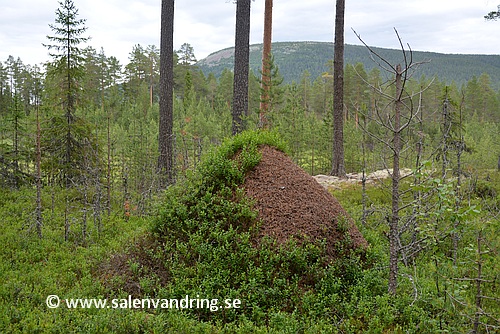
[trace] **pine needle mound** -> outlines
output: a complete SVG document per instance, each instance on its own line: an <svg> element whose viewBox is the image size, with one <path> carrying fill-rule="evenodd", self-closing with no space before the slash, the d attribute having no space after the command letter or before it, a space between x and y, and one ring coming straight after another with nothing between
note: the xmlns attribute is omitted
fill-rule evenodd
<svg viewBox="0 0 500 334"><path fill-rule="evenodd" d="M111 265L105 266L103 277L118 277L114 281L129 293L180 298L195 296L217 300L236 298L241 301L241 308L224 309L220 312L203 309L183 310L200 320L215 323L232 323L250 319L255 325L266 326L271 314L301 317L312 314L329 316L324 309L335 309L343 294L349 291L346 287L357 284L363 269L367 243L338 201L285 154L286 146L274 132L245 132L227 140L206 155L193 173L167 190L158 216L153 222L150 241L137 245L144 250L133 250L124 255L111 260ZM114 284L113 289L121 288Z"/></svg>
<svg viewBox="0 0 500 334"><path fill-rule="evenodd" d="M259 232L260 237L268 236L276 239L279 244L285 243L293 237L298 243L307 240L314 242L322 240L326 240L326 254L330 257L335 257L339 255L339 246L342 245L342 250L351 249L365 250L368 245L352 220L336 198L325 189L311 176L298 166L283 152L270 146L260 146L259 151L262 156L259 164L247 174L243 185L246 195L255 200L254 208L258 211L258 216L262 222Z"/></svg>

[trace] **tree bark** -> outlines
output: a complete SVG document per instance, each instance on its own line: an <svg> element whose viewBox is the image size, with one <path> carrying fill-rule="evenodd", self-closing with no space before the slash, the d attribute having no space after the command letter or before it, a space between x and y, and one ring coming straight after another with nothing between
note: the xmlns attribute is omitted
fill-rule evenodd
<svg viewBox="0 0 500 334"><path fill-rule="evenodd" d="M269 94L271 83L270 63L272 42L272 22L273 0L265 0L264 25L263 47L262 66L261 89L259 123L260 128L267 128L269 124L268 123L267 114L269 110Z"/></svg>
<svg viewBox="0 0 500 334"><path fill-rule="evenodd" d="M476 287L476 292L475 301L476 311L474 317L473 328L472 333L478 333L479 326L480 322L480 317L482 313L482 292L481 283L483 279L482 276L482 259L481 257L483 253L481 247L482 235L482 231L479 231L477 238L477 278L475 279Z"/></svg>
<svg viewBox="0 0 500 334"><path fill-rule="evenodd" d="M394 121L393 140L393 161L392 184L392 209L389 230L390 256L390 268L388 290L390 294L396 294L397 286L398 264L399 248L398 237L399 213L399 204L400 198L399 189L400 173L399 169L401 144L401 117L402 103L401 99L402 95L402 72L401 65L398 64L395 69L396 71L396 86L395 109Z"/></svg>
<svg viewBox="0 0 500 334"><path fill-rule="evenodd" d="M43 224L42 207L42 186L41 163L41 132L40 121L39 98L38 83L38 79L36 79L35 87L35 97L36 119L36 178L36 214L35 212L36 220L36 228L38 237L42 239L42 228ZM38 76L38 73L35 74Z"/></svg>
<svg viewBox="0 0 500 334"><path fill-rule="evenodd" d="M332 169L330 174L339 177L346 177L344 157L343 134L343 101L344 69L344 26L345 0L336 0L336 6L335 29L334 54L334 86L333 117L334 129L333 148Z"/></svg>
<svg viewBox="0 0 500 334"><path fill-rule="evenodd" d="M173 46L174 18L174 0L162 0L161 15L160 68L160 93L159 128L159 151L158 166L160 178L160 188L164 189L169 185L173 183L173 81L173 55L174 51Z"/></svg>
<svg viewBox="0 0 500 334"><path fill-rule="evenodd" d="M235 44L234 69L233 104L232 109L232 134L234 135L244 130L244 118L248 113L248 85L249 63L249 47L250 25L250 14L251 0L237 0L236 17Z"/></svg>

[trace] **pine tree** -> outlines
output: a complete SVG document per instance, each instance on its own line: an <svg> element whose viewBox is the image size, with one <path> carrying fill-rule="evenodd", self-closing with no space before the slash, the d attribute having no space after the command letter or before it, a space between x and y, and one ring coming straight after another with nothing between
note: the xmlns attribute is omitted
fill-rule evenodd
<svg viewBox="0 0 500 334"><path fill-rule="evenodd" d="M265 128L270 126L269 122L272 117L265 116L267 113L272 112L283 102L284 89L282 86L284 79L280 73L278 68L275 64L274 57L271 53L265 63L265 71L261 73L260 88L260 107L261 105L259 121L260 126Z"/></svg>
<svg viewBox="0 0 500 334"><path fill-rule="evenodd" d="M182 65L192 65L196 63L197 61L194 52L194 48L188 43L183 43L178 51L176 51L177 55L178 55L179 63Z"/></svg>

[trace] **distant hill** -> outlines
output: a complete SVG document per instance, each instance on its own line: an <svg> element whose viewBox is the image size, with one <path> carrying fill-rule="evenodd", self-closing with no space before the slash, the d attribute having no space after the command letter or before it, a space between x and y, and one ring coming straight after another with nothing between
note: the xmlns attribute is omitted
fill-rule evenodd
<svg viewBox="0 0 500 334"><path fill-rule="evenodd" d="M413 62L430 61L420 66L414 75L417 79L423 75L427 77L436 77L441 81L448 83L454 82L460 85L471 79L474 75L479 76L483 73L489 74L495 87L500 87L500 55L479 55L447 54L413 51ZM333 58L333 43L323 42L275 42L271 48L277 65L286 82L295 81L299 82L303 72L308 69L313 80L323 73L328 71L327 62ZM211 54L206 58L196 63L206 75L211 72L217 77L221 74L224 68L233 69L234 59L234 48L227 48ZM378 65L370 59L370 54L364 46L346 45L345 50L345 63L352 64L363 63L365 69L369 71ZM257 75L261 66L262 44L250 45L250 67ZM372 48L392 64L403 63L403 58L400 50L379 48Z"/></svg>

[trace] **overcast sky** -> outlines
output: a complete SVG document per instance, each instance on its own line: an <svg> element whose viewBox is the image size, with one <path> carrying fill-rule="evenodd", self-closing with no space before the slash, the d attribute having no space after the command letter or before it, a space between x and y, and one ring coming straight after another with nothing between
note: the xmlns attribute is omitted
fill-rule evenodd
<svg viewBox="0 0 500 334"><path fill-rule="evenodd" d="M356 30L368 45L398 49L398 43L394 31L396 27L405 45L409 44L413 50L447 53L482 54L500 54L500 21L486 22L482 16L497 8L497 2L486 0L346 0L345 41L349 44L361 44L350 28ZM161 0L73 0L79 11L79 18L86 19L87 35L92 38L87 44L99 51L103 46L106 56L116 56L124 66L128 61L128 56L135 44L159 46ZM58 0L0 0L0 61L5 61L9 55L20 58L24 63L33 65L49 60L47 49L41 45L48 42L45 36L53 34L48 26L55 21L55 11L59 6ZM174 49L178 49L182 43L192 44L198 61L211 53L234 45L234 26L236 5L228 0L176 0L175 5ZM273 41L333 41L335 0L274 0L273 23ZM251 24L251 43L262 43L264 0L252 1Z"/></svg>

